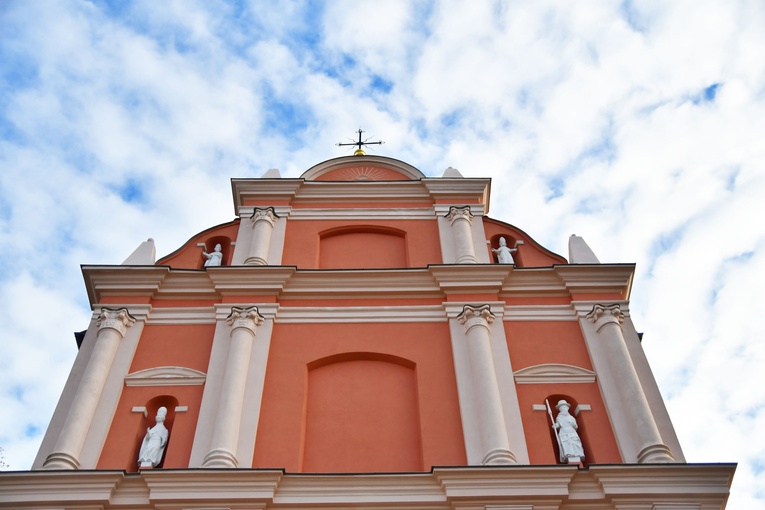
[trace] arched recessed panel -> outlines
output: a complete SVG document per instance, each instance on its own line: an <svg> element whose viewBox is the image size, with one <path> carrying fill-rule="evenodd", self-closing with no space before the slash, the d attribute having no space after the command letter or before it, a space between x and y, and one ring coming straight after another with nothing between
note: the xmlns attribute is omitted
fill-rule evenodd
<svg viewBox="0 0 765 510"><path fill-rule="evenodd" d="M411 362L399 363L397 358L360 353L353 359L347 355L328 360L328 364L316 363L309 366L302 466L302 472L387 472L418 471L423 470L416 374Z"/></svg>
<svg viewBox="0 0 765 510"><path fill-rule="evenodd" d="M357 227L353 228L327 232L320 234L319 261L319 268L401 268L408 267L408 259L405 233L395 229L385 229L377 227Z"/></svg>

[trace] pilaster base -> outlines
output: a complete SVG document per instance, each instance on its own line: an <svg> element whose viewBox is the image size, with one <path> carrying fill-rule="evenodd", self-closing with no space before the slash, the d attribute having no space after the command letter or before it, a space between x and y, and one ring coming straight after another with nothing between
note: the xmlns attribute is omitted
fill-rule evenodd
<svg viewBox="0 0 765 510"><path fill-rule="evenodd" d="M259 265L263 266L267 265L267 261L264 259L260 257L249 257L245 260L244 264L247 265Z"/></svg>
<svg viewBox="0 0 765 510"><path fill-rule="evenodd" d="M517 461L514 455L511 451L504 449L496 449L492 450L485 455L482 461L482 465L498 465L517 464Z"/></svg>
<svg viewBox="0 0 765 510"><path fill-rule="evenodd" d="M224 449L221 448L210 451L205 457L202 468L234 468L238 467L238 462L234 454Z"/></svg>
<svg viewBox="0 0 765 510"><path fill-rule="evenodd" d="M49 470L77 470L79 467L79 460L72 455L62 452L54 452L48 456L43 465L42 469Z"/></svg>
<svg viewBox="0 0 765 510"><path fill-rule="evenodd" d="M665 463L674 462L674 459L669 448L663 444L654 444L646 447L641 450L638 455L638 463Z"/></svg>

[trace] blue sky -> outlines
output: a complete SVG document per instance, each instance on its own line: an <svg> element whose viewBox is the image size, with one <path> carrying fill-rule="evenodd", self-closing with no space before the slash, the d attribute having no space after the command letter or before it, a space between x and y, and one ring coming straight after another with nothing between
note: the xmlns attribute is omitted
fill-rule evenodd
<svg viewBox="0 0 765 510"><path fill-rule="evenodd" d="M387 142L374 152L403 160L436 177L451 165L467 176L492 176L491 216L519 226L548 248L565 255L568 235L582 235L603 262L637 262L631 312L690 462L739 461L729 509L747 509L765 505L765 442L752 432L765 430L765 326L759 318L765 306L765 222L761 219L765 189L765 4L757 0L524 2L284 1L275 9L271 2L243 1L28 2L12 0L0 3L0 245L5 255L0 271L0 347L0 444L12 469L26 469L30 465L76 352L72 332L85 328L90 315L79 264L118 264L149 236L155 239L159 255L170 253L196 232L233 218L229 178L260 175L272 167L293 178L317 162L351 153L334 145L349 138L359 126Z"/></svg>

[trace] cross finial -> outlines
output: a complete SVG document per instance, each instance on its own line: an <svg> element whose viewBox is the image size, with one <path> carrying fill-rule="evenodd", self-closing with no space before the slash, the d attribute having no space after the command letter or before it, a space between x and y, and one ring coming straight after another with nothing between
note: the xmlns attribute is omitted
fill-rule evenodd
<svg viewBox="0 0 765 510"><path fill-rule="evenodd" d="M361 156L365 155L365 153L361 146L370 145L381 145L385 142L381 141L368 141L368 139L362 141L362 133L364 132L360 127L357 132L358 134L358 141L351 143L337 143L336 146L359 146L354 152L354 156Z"/></svg>

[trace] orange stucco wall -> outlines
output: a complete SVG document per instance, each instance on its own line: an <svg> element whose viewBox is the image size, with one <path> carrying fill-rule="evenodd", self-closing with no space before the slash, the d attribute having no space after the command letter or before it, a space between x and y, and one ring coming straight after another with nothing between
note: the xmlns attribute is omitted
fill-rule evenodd
<svg viewBox="0 0 765 510"><path fill-rule="evenodd" d="M430 264L442 263L437 221L433 220L350 221L346 220L289 220L286 227L284 249L282 261L283 265L294 265L300 268L320 268L322 259L320 249L323 237L328 238L327 233L336 233L338 229L346 229L350 232L379 231L383 229L400 232L404 235L406 254L409 267L424 267ZM365 244L365 236L342 236L347 238L341 250L332 250L338 258L330 263L333 267L362 268L367 267L397 267L392 265L381 266L386 260L378 259L373 246ZM398 246L400 236L391 235L386 237ZM400 258L389 258L389 264L400 264Z"/></svg>
<svg viewBox="0 0 765 510"><path fill-rule="evenodd" d="M544 404L545 398L550 398L553 409L558 397L565 398L571 403L588 404L593 410L583 412L577 417L580 435L585 447L586 463L616 463L621 461L611 425L596 383L560 384L516 384L531 464L551 464L557 461L549 417L546 412L532 410L533 404ZM592 366L579 323L575 321L509 321L504 323L508 347L514 371L537 365L552 363L564 364L592 370Z"/></svg>
<svg viewBox="0 0 765 510"><path fill-rule="evenodd" d="M239 220L237 219L232 222L216 226L201 232L190 239L181 247L172 253L158 260L156 265L167 265L175 268L196 269L202 269L205 261L202 255L202 248L196 245L200 243L205 243L207 253L211 252L217 244L221 244L223 256L222 265L229 265L233 254L233 247L230 243L236 240L239 227Z"/></svg>
<svg viewBox="0 0 765 510"><path fill-rule="evenodd" d="M567 263L565 258L550 251L541 246L527 234L518 228L511 225L488 217L484 217L484 227L487 239L491 242L491 246L486 249L497 248L499 244L499 237L505 236L508 247L512 248L515 244L515 240L520 240L524 243L518 247L518 252L512 253L517 266L522 267L544 267L556 264L563 264ZM493 252L489 251L490 260L497 262L496 256Z"/></svg>
<svg viewBox="0 0 765 510"><path fill-rule="evenodd" d="M189 368L203 372L207 372L215 327L215 324L173 325L150 325L145 326L130 368L131 372L159 366L176 366Z"/></svg>
<svg viewBox="0 0 765 510"><path fill-rule="evenodd" d="M446 323L302 324L278 324L274 327L266 376L260 422L255 446L253 467L283 468L293 472L315 469L328 472L361 471L381 471L381 466L390 471L429 470L432 465L464 465L466 461L448 327ZM332 368L311 368L317 361L344 354L343 362ZM331 405L342 423L330 419L319 410L322 404ZM339 434L354 431L345 445L338 441ZM346 449L328 456L329 447ZM398 368L389 360L393 357L403 360ZM387 441L377 441L377 435L383 435ZM412 455L418 442L420 451ZM407 421L403 427L397 420ZM416 425L418 434L411 434Z"/></svg>

